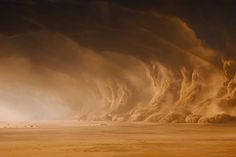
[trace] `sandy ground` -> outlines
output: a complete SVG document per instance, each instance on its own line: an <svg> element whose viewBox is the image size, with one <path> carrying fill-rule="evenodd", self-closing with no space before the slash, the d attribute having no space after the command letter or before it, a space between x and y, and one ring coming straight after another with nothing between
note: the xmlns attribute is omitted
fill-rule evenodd
<svg viewBox="0 0 236 157"><path fill-rule="evenodd" d="M20 123L8 123L0 122L0 157L79 157L77 156L86 157L236 157L236 125L203 125L181 124L156 124L134 123L118 123L92 122L78 122L61 121L57 122L34 122L28 123L24 122Z"/></svg>

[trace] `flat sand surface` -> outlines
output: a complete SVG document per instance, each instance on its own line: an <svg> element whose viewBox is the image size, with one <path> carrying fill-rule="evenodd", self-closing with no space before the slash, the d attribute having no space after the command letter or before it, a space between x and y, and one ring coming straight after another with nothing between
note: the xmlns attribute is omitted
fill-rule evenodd
<svg viewBox="0 0 236 157"><path fill-rule="evenodd" d="M94 122L80 122L59 121L55 122L32 122L28 123L24 122L20 123L8 123L0 122L0 157L236 157L236 125L227 125L213 124L209 125L189 124L156 124L134 123L116 123Z"/></svg>

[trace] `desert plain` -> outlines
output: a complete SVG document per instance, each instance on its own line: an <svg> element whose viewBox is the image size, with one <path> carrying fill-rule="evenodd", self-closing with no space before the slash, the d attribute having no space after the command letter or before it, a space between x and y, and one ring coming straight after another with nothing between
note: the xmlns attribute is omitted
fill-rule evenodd
<svg viewBox="0 0 236 157"><path fill-rule="evenodd" d="M236 125L232 124L166 124L144 123L120 123L98 122L63 121L62 121L41 121L37 122L0 122L0 157L79 157L77 156L86 157L236 157Z"/></svg>

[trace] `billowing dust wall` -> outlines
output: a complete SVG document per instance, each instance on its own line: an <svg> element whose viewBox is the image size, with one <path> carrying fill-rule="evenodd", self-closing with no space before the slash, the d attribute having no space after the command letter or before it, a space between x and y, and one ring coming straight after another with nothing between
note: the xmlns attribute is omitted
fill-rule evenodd
<svg viewBox="0 0 236 157"><path fill-rule="evenodd" d="M146 12L114 6L109 10L103 5L97 7L96 16L92 18L87 17L79 21L82 23L75 37L61 32L46 30L25 32L10 36L0 35L0 120L38 120L61 119L96 120L123 121L172 122L185 122L189 123L208 122L235 122L236 110L236 65L234 56L226 57L222 51L211 48L198 38L193 29L189 27L187 23L177 17L169 16L154 12Z"/></svg>

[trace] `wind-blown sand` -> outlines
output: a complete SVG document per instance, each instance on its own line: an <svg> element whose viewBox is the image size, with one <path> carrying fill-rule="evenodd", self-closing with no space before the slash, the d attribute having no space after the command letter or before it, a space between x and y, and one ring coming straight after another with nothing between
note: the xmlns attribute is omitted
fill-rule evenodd
<svg viewBox="0 0 236 157"><path fill-rule="evenodd" d="M231 124L227 125L217 124L206 124L202 125L198 124L165 124L127 123L85 122L78 122L74 121L70 122L64 121L50 122L32 122L28 123L24 122L19 123L8 123L0 122L0 157L79 157L77 156L86 157L151 157L236 157L236 125Z"/></svg>

